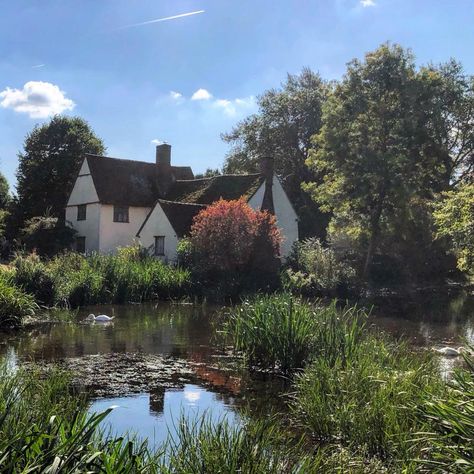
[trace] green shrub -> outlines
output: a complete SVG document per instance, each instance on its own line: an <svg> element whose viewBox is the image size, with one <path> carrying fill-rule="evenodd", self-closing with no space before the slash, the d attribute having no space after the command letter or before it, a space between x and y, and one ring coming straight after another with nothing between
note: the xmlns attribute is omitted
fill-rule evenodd
<svg viewBox="0 0 474 474"><path fill-rule="evenodd" d="M329 293L334 294L340 287L349 285L353 279L355 274L354 270L346 264L338 260L334 251L330 248L324 247L318 239L314 238L310 238L295 244L291 255L288 262L291 267L287 269L283 277L288 288L294 291L305 294L325 294Z"/></svg>
<svg viewBox="0 0 474 474"><path fill-rule="evenodd" d="M15 273L14 280L15 284L26 292L34 296L37 302L42 305L52 306L55 302L55 283L53 271L51 272L46 263L42 261L36 253L32 253L23 257L21 254L16 256L12 263L15 269Z"/></svg>
<svg viewBox="0 0 474 474"><path fill-rule="evenodd" d="M33 315L37 307L33 297L27 294L19 288L13 285L13 277L5 272L0 272L0 327L19 326L21 325L25 317Z"/></svg>

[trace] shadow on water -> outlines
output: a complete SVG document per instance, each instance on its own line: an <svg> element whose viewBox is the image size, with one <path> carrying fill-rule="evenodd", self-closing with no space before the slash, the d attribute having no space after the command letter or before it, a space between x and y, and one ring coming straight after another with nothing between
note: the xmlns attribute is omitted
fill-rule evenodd
<svg viewBox="0 0 474 474"><path fill-rule="evenodd" d="M385 296L367 299L359 303L364 306L373 308L368 322L378 330L382 330L397 338L405 338L410 343L421 348L425 347L429 348L434 346L456 344L474 344L474 296L464 291L459 291L452 294L440 291L427 291L408 296L404 295Z"/></svg>

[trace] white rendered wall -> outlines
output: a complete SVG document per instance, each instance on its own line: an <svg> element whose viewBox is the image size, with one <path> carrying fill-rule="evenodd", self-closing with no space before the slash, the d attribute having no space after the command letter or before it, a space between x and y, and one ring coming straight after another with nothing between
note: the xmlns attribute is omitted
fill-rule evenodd
<svg viewBox="0 0 474 474"><path fill-rule="evenodd" d="M175 262L177 259L177 251L178 238L174 230L159 203L157 203L141 232L139 237L139 241L142 246L147 249L151 255L153 255L154 249L154 236L165 236L164 249L164 253L163 260L169 262Z"/></svg>
<svg viewBox="0 0 474 474"><path fill-rule="evenodd" d="M85 159L81 167L79 174L77 178L70 196L67 205L73 205L89 203L95 203L99 201L98 197L86 159Z"/></svg>
<svg viewBox="0 0 474 474"><path fill-rule="evenodd" d="M99 251L100 247L100 237L99 233L100 225L100 205L98 202L98 196L94 186L86 158L82 165L67 204L66 211L66 219L76 231L78 236L82 236L86 238L86 252ZM77 204L87 204L86 215L86 219L81 221L77 221Z"/></svg>
<svg viewBox="0 0 474 474"><path fill-rule="evenodd" d="M99 250L103 253L114 253L118 247L127 246L133 244L136 234L147 216L150 208L142 207L129 207L129 223L113 222L114 206L102 204L100 210L100 245Z"/></svg>
<svg viewBox="0 0 474 474"><path fill-rule="evenodd" d="M66 209L66 219L77 232L77 236L84 236L86 239L86 252L99 251L100 247L100 238L99 234L100 220L100 203L87 204L86 216L86 220L77 221L77 206L68 206Z"/></svg>
<svg viewBox="0 0 474 474"><path fill-rule="evenodd" d="M277 225L280 228L283 238L281 246L281 253L282 257L287 257L291 251L292 246L298 239L298 221L297 216L278 178L274 174L273 181L273 188L272 186L274 208ZM265 188L264 182L248 202L251 207L256 210L260 210L262 205Z"/></svg>

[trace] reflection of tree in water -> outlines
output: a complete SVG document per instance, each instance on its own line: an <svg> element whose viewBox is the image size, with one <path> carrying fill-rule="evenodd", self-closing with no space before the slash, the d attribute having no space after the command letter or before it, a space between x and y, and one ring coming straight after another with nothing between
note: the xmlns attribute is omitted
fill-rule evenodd
<svg viewBox="0 0 474 474"><path fill-rule="evenodd" d="M14 346L20 356L35 359L56 359L102 353L121 352L119 353L141 351L145 353L169 355L186 358L191 354L203 352L202 357L207 357L213 351L210 347L210 329L208 312L202 307L194 307L190 305L173 305L165 303L154 304L115 306L100 306L81 309L77 315L77 323L42 324L29 329L0 337L6 344ZM98 324L87 324L82 322L89 313L99 314L104 313L115 317L113 324L106 326Z"/></svg>

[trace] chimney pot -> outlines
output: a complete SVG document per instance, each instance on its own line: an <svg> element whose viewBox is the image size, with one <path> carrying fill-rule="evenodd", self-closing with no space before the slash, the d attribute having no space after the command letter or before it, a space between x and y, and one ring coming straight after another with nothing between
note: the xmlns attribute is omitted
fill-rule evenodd
<svg viewBox="0 0 474 474"><path fill-rule="evenodd" d="M166 143L162 143L164 144L157 145L156 148L156 164L159 165L170 166L171 164L171 145L170 145Z"/></svg>
<svg viewBox="0 0 474 474"><path fill-rule="evenodd" d="M265 156L260 159L260 172L265 179L270 179L273 177L274 171L274 160L272 156Z"/></svg>
<svg viewBox="0 0 474 474"><path fill-rule="evenodd" d="M273 214L275 213L274 207L273 194L273 185L274 165L274 161L273 157L269 156L265 156L260 159L260 172L262 176L265 180L265 186L263 199L261 207L261 210L265 210Z"/></svg>

